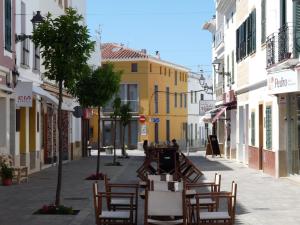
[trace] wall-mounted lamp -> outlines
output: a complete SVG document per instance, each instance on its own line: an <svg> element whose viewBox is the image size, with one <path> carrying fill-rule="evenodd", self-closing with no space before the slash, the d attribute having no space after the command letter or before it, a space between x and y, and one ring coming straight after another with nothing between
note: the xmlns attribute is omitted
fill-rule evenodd
<svg viewBox="0 0 300 225"><path fill-rule="evenodd" d="M215 59L212 63L214 70L214 72L219 74L222 75L227 76L231 76L231 73L229 72L225 72L222 65L222 60L220 59L215 58Z"/></svg>
<svg viewBox="0 0 300 225"><path fill-rule="evenodd" d="M43 17L40 13L42 12L38 11L37 12L30 21L32 22L34 29L36 25L41 23L44 22L44 18ZM20 41L24 41L26 39L31 39L32 37L32 35L21 34L19 35L16 34L15 37L15 42L18 43Z"/></svg>

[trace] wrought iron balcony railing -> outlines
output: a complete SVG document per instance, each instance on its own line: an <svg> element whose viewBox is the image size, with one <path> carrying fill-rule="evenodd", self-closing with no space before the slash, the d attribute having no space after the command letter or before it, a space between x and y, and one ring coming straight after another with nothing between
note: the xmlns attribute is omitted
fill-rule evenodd
<svg viewBox="0 0 300 225"><path fill-rule="evenodd" d="M296 27L291 24L286 24L280 28L278 32L274 33L269 36L268 37L266 41L266 63L267 68L269 68L277 64L289 59L294 59L298 58L300 47L300 29L297 29Z"/></svg>

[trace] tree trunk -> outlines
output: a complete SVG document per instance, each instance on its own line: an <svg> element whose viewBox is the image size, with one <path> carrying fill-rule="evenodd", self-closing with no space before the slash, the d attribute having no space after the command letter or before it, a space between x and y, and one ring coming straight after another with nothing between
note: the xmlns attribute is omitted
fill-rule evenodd
<svg viewBox="0 0 300 225"><path fill-rule="evenodd" d="M114 149L113 164L117 163L116 162L116 124L117 122L115 118L114 120Z"/></svg>
<svg viewBox="0 0 300 225"><path fill-rule="evenodd" d="M100 136L101 138L100 134L101 136L100 131L100 106L98 106L98 144L97 148L98 146L97 161L97 166L96 173L97 177L100 171L100 138L101 140Z"/></svg>
<svg viewBox="0 0 300 225"><path fill-rule="evenodd" d="M122 156L125 157L126 156L125 153L125 126L122 126L122 131L123 129L122 136Z"/></svg>
<svg viewBox="0 0 300 225"><path fill-rule="evenodd" d="M59 155L58 166L58 173L57 180L56 197L55 204L56 206L60 205L61 186L62 180L62 134L61 136L62 132L61 114L62 98L62 81L59 81L59 95L58 114L58 135L59 139L58 148Z"/></svg>

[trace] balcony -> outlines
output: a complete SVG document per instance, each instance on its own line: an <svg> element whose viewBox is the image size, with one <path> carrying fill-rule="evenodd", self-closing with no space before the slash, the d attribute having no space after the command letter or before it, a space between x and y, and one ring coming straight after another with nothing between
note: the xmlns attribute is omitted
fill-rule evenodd
<svg viewBox="0 0 300 225"><path fill-rule="evenodd" d="M216 31L214 39L214 48L218 48L223 42L224 44L224 27L222 26Z"/></svg>
<svg viewBox="0 0 300 225"><path fill-rule="evenodd" d="M215 88L216 100L217 101L223 101L224 88L224 84L225 83L221 82L217 84Z"/></svg>
<svg viewBox="0 0 300 225"><path fill-rule="evenodd" d="M139 101L137 100L124 100L120 101L123 102L120 104L125 105L123 104L129 103L130 105L131 113L138 113L139 111ZM112 101L110 102L103 108L103 112L106 113L111 113L113 112Z"/></svg>
<svg viewBox="0 0 300 225"><path fill-rule="evenodd" d="M277 70L286 68L294 66L299 62L298 58L300 50L300 30L296 30L292 24L286 24L279 29L278 33L274 33L269 36L266 41L266 66L268 70Z"/></svg>

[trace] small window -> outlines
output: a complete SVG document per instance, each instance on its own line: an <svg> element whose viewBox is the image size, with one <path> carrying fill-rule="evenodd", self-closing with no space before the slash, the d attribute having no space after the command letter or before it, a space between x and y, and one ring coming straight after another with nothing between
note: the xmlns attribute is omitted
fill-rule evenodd
<svg viewBox="0 0 300 225"><path fill-rule="evenodd" d="M150 72L152 72L152 64L150 62Z"/></svg>
<svg viewBox="0 0 300 225"><path fill-rule="evenodd" d="M175 82L175 85L177 85L178 81L177 71L175 71L175 80L174 78Z"/></svg>
<svg viewBox="0 0 300 225"><path fill-rule="evenodd" d="M182 95L184 94L180 93L180 106L182 109L183 103L182 105L183 101L183 96Z"/></svg>
<svg viewBox="0 0 300 225"><path fill-rule="evenodd" d="M187 94L185 92L184 97L184 108L188 107L187 106Z"/></svg>
<svg viewBox="0 0 300 225"><path fill-rule="evenodd" d="M19 132L20 130L20 109L16 109L16 132Z"/></svg>
<svg viewBox="0 0 300 225"><path fill-rule="evenodd" d="M204 100L204 94L200 94L200 100Z"/></svg>
<svg viewBox="0 0 300 225"><path fill-rule="evenodd" d="M177 93L175 91L174 98L174 107L177 107Z"/></svg>
<svg viewBox="0 0 300 225"><path fill-rule="evenodd" d="M194 92L194 98L196 104L197 102L197 91Z"/></svg>
<svg viewBox="0 0 300 225"><path fill-rule="evenodd" d="M131 72L138 72L138 64L136 63L132 63L131 66Z"/></svg>
<svg viewBox="0 0 300 225"><path fill-rule="evenodd" d="M5 0L5 7L4 11L5 15L4 21L5 20L4 24L5 34L5 38L4 36L5 42L5 49L8 51L12 51L12 9L11 0ZM1 13L2 15L2 12Z"/></svg>
<svg viewBox="0 0 300 225"><path fill-rule="evenodd" d="M190 95L191 93L191 103L193 103L193 93L195 92L191 91Z"/></svg>

